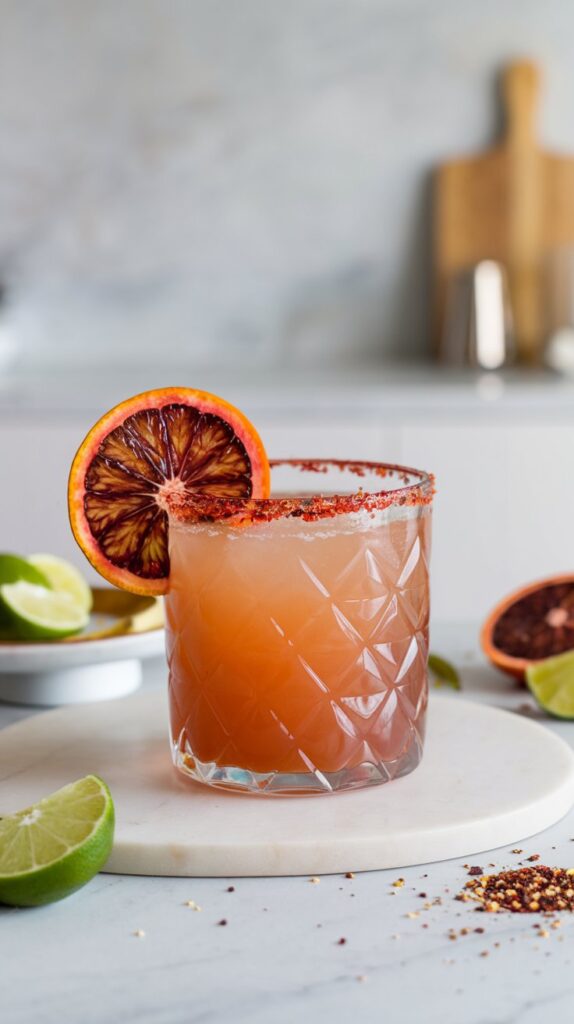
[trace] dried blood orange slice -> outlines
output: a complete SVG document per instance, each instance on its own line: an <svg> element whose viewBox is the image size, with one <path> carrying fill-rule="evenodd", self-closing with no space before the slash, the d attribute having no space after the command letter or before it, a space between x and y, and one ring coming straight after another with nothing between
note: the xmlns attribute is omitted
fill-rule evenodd
<svg viewBox="0 0 574 1024"><path fill-rule="evenodd" d="M495 666L518 679L523 680L527 667L551 657L574 649L574 574L569 574L535 582L519 589L508 596L495 607L488 617L481 631L481 644L486 655Z"/></svg>
<svg viewBox="0 0 574 1024"><path fill-rule="evenodd" d="M232 498L267 497L269 493L269 466L264 447L254 427L240 411L213 394L186 388L167 388L136 395L107 412L91 429L75 456L70 473L68 495L70 522L76 539L94 568L111 583L135 593L157 595L167 592L169 572L167 507L170 495L185 494Z"/></svg>

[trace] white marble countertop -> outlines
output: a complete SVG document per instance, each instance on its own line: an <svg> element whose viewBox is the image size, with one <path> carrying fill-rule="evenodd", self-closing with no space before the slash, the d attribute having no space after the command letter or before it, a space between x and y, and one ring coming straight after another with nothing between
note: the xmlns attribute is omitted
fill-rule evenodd
<svg viewBox="0 0 574 1024"><path fill-rule="evenodd" d="M565 915L560 926L541 939L534 932L535 915L483 914L453 898L468 878L463 862L454 860L397 871L371 872L354 877L324 876L317 884L304 877L265 879L162 879L99 875L80 893L63 902L37 910L0 909L0 951L3 1024L37 1024L139 1022L150 1024L290 1024L297 1019L315 1024L344 1024L354 1017L397 1024L543 1024L573 1019L574 1001L572 954L574 923ZM435 627L432 648L454 658L462 669L464 693L451 695L454 701L470 698L537 715L525 692L487 667L476 652L475 629ZM504 848L472 858L470 862L502 869L538 852L542 863L566 867L574 863L574 817L574 813L539 836L520 843L522 857ZM161 685L166 672L159 661L148 664L146 686ZM5 705L0 708L0 726L6 726L30 711ZM574 724L541 720L571 743L574 738ZM184 904L193 899L203 909L197 913ZM496 785L485 764L485 785ZM391 885L400 874L406 880L403 888ZM449 931L471 930L452 941ZM424 910L425 902L441 901Z"/></svg>

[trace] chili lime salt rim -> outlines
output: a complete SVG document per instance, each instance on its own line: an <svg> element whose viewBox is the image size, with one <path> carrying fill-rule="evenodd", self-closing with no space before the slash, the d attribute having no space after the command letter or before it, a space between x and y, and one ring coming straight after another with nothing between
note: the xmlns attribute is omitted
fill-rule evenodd
<svg viewBox="0 0 574 1024"><path fill-rule="evenodd" d="M366 491L360 486L348 493L324 493L301 494L263 498L230 498L177 492L169 495L167 503L170 516L178 523L191 523L233 520L234 524L262 523L284 518L298 518L304 521L312 521L360 511L373 512L392 507L414 507L431 505L435 491L435 477L430 473L397 464L358 460L318 459L279 459L270 461L270 468L291 467L306 473L326 473L333 469L352 473L360 479L371 474L382 479L398 478L402 485L388 489Z"/></svg>

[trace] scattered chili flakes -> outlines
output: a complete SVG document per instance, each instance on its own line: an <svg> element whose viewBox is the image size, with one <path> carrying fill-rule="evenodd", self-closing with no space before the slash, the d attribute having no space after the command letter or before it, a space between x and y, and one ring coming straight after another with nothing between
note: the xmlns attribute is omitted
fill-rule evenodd
<svg viewBox="0 0 574 1024"><path fill-rule="evenodd" d="M311 884L319 884L320 882L321 881L319 877L315 876L312 877L308 879Z"/></svg>
<svg viewBox="0 0 574 1024"><path fill-rule="evenodd" d="M515 848L510 851L512 854L519 855L523 853L523 850L519 848Z"/></svg>
<svg viewBox="0 0 574 1024"><path fill-rule="evenodd" d="M480 866L471 866L468 870L468 876L479 876L483 875L483 868Z"/></svg>
<svg viewBox="0 0 574 1024"><path fill-rule="evenodd" d="M228 922L227 919L223 918L217 922L218 926L227 926Z"/></svg>
<svg viewBox="0 0 574 1024"><path fill-rule="evenodd" d="M346 944L347 943L347 939L344 937L340 937L337 943L337 945L342 946Z"/></svg>
<svg viewBox="0 0 574 1024"><path fill-rule="evenodd" d="M518 913L537 912L548 913L574 910L574 868L565 869L542 866L526 867L505 871L491 875L483 875L466 883L464 891L455 898L465 901L472 900L481 904L477 908L491 913L505 910Z"/></svg>
<svg viewBox="0 0 574 1024"><path fill-rule="evenodd" d="M540 860L540 854L533 854L525 859L530 862L535 862L539 860Z"/></svg>
<svg viewBox="0 0 574 1024"><path fill-rule="evenodd" d="M456 941L460 937L465 937L471 933L471 929L464 927L460 929L458 933L457 933L456 929L451 927L447 934L447 938L452 941ZM484 929L475 929L475 931L484 932Z"/></svg>
<svg viewBox="0 0 574 1024"><path fill-rule="evenodd" d="M356 877L355 876L354 872L350 871L348 871L345 873L345 877L348 879L353 879Z"/></svg>
<svg viewBox="0 0 574 1024"><path fill-rule="evenodd" d="M235 892L235 887L232 885L228 887L226 891L229 893Z"/></svg>
<svg viewBox="0 0 574 1024"><path fill-rule="evenodd" d="M404 886L405 882L404 878L400 877L393 882L392 881L392 886L395 888L401 888Z"/></svg>

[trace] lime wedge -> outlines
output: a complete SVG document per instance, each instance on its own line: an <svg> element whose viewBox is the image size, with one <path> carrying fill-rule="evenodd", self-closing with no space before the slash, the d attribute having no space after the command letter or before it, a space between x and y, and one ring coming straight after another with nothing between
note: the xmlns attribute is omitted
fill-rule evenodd
<svg viewBox="0 0 574 1024"><path fill-rule="evenodd" d="M50 587L55 591L69 594L80 608L87 612L91 610L93 602L92 591L82 575L75 567L63 559L50 554L35 554L28 557L28 563L46 578Z"/></svg>
<svg viewBox="0 0 574 1024"><path fill-rule="evenodd" d="M570 651L530 665L526 671L526 679L528 687L541 707L551 715L564 719L574 719L574 651Z"/></svg>
<svg viewBox="0 0 574 1024"><path fill-rule="evenodd" d="M17 555L9 553L0 553L0 585L18 582L23 580L27 582L50 588L50 583L46 575L39 566L35 566L25 559Z"/></svg>
<svg viewBox="0 0 574 1024"><path fill-rule="evenodd" d="M77 606L76 602L67 594L58 593L36 584L21 581L16 583L0 585L0 605L9 622L11 631L16 638L27 640L56 639L75 634L85 627L89 619L88 611Z"/></svg>
<svg viewBox="0 0 574 1024"><path fill-rule="evenodd" d="M53 902L69 895L87 883L104 865L111 851L114 831L114 805L109 790L101 778L91 775L70 784L25 810L0 819L0 902L16 906L35 906Z"/></svg>
<svg viewBox="0 0 574 1024"><path fill-rule="evenodd" d="M0 585L24 581L48 588L50 587L48 580L39 569L20 556L10 553L0 553ZM18 639L14 629L11 618L0 600L0 639Z"/></svg>

